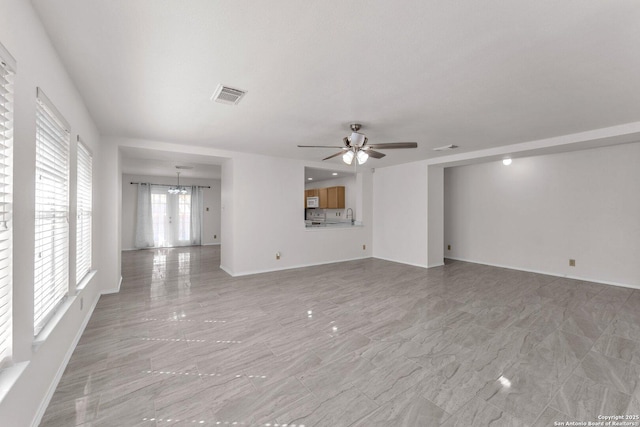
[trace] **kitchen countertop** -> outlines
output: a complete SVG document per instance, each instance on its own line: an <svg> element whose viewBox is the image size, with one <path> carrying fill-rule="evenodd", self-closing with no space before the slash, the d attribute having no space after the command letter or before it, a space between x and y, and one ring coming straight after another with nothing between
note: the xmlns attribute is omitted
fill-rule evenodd
<svg viewBox="0 0 640 427"><path fill-rule="evenodd" d="M362 228L363 226L361 222L357 221L353 224L349 221L340 221L332 222L328 221L326 222L318 221L314 221L315 223L309 220L305 220L305 229L310 230L336 229L341 229Z"/></svg>

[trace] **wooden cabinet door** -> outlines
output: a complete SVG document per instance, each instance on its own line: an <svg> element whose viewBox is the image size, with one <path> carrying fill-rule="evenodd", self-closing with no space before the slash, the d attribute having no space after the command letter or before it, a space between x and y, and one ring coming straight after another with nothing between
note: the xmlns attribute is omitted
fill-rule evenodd
<svg viewBox="0 0 640 427"><path fill-rule="evenodd" d="M345 207L345 187L343 186L338 186L337 188L336 186L337 192L337 209L344 209Z"/></svg>
<svg viewBox="0 0 640 427"><path fill-rule="evenodd" d="M325 209L328 208L328 195L327 188L318 189L319 204L319 208Z"/></svg>
<svg viewBox="0 0 640 427"><path fill-rule="evenodd" d="M330 209L344 209L345 205L345 186L337 186L333 187L327 188L327 195L328 199L327 208Z"/></svg>
<svg viewBox="0 0 640 427"><path fill-rule="evenodd" d="M327 188L327 195L328 199L327 206L328 209L337 209L337 187L329 187L331 188Z"/></svg>

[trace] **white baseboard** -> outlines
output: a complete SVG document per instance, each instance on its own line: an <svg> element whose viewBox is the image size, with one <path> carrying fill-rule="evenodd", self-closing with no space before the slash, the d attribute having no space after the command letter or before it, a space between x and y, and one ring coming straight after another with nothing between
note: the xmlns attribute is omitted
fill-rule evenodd
<svg viewBox="0 0 640 427"><path fill-rule="evenodd" d="M267 269L255 270L243 272L232 274L221 266L223 270L234 277L237 277L250 275L266 273L272 272L289 270L293 269L309 267L331 264L345 262L359 260L370 258L370 256L362 256L364 257L359 257L341 260L336 260L317 263L299 264L291 266L287 266L282 268Z"/></svg>
<svg viewBox="0 0 640 427"><path fill-rule="evenodd" d="M234 275L232 271L228 268L222 265L220 265L220 269L222 270L232 277L234 277Z"/></svg>
<svg viewBox="0 0 640 427"><path fill-rule="evenodd" d="M207 243L200 245L203 246L218 246L222 243L216 242L218 243Z"/></svg>
<svg viewBox="0 0 640 427"><path fill-rule="evenodd" d="M101 295L102 294L98 294L84 318L78 331L65 355L62 363L59 367L52 381L44 398L41 402L31 424L34 427L39 426L42 419L64 372L73 353L93 313Z"/></svg>
<svg viewBox="0 0 640 427"><path fill-rule="evenodd" d="M122 284L123 278L121 275L118 284L116 288L112 290L105 290L100 292L101 295L106 295L119 293Z"/></svg>
<svg viewBox="0 0 640 427"><path fill-rule="evenodd" d="M528 272L556 277L565 278L602 284L635 289L640 289L639 285L626 284L617 282L578 276L566 275L545 271L533 269L529 269L505 265L499 264L475 261L456 257L447 256L446 259L478 264L508 269Z"/></svg>
<svg viewBox="0 0 640 427"><path fill-rule="evenodd" d="M373 258L374 258L386 261L398 263L417 267L424 268L429 268L429 266L425 264L420 264L407 262L399 260L383 257L377 256L373 256Z"/></svg>

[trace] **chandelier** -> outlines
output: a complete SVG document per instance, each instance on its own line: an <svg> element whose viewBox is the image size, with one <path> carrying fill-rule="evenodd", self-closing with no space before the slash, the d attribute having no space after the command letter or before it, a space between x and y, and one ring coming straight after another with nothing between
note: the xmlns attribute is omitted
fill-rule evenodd
<svg viewBox="0 0 640 427"><path fill-rule="evenodd" d="M168 189L168 193L173 194L186 194L187 190L184 186L180 186L179 180L180 172L176 172L177 174L177 185Z"/></svg>

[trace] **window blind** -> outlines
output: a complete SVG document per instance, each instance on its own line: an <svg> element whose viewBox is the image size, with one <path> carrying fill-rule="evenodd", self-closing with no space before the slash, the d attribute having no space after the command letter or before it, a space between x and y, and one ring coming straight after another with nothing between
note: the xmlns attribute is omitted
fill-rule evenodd
<svg viewBox="0 0 640 427"><path fill-rule="evenodd" d="M13 175L12 171L13 161L13 79L16 70L15 61L0 43L0 369L10 361L12 345L12 209L12 183Z"/></svg>
<svg viewBox="0 0 640 427"><path fill-rule="evenodd" d="M69 207L69 147L70 143L69 126L43 92L38 87L36 117L36 161L35 242L34 291L34 335L38 334L63 301L68 293L69 281L69 225L68 221Z"/></svg>
<svg viewBox="0 0 640 427"><path fill-rule="evenodd" d="M91 231L92 225L92 157L90 152L78 137L77 162L77 205L76 250L76 282L79 283L91 269L92 259L92 251L91 253L92 239Z"/></svg>

